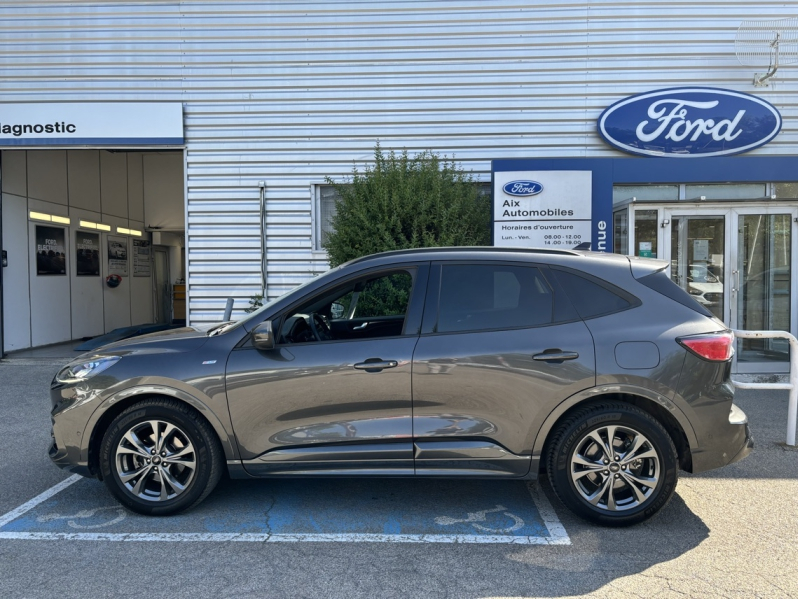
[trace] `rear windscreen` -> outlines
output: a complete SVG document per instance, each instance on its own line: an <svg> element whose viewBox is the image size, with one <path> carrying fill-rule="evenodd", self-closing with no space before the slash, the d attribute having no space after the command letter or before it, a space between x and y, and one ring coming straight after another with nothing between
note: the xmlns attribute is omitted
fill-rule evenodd
<svg viewBox="0 0 798 599"><path fill-rule="evenodd" d="M657 292L703 315L710 317L714 316L711 312L670 279L664 270L662 270L638 279L639 282Z"/></svg>

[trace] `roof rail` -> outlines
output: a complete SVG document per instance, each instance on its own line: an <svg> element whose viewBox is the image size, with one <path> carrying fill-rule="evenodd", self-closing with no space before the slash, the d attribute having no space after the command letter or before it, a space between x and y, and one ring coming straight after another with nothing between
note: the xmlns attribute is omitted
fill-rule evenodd
<svg viewBox="0 0 798 599"><path fill-rule="evenodd" d="M543 254L564 255L581 256L582 252L566 249L532 248L511 248L488 246L457 246L455 247L436 247L405 249L382 252L365 256L351 260L346 264L353 264L376 257L382 257L408 255L428 253L464 252L475 251L481 252Z"/></svg>

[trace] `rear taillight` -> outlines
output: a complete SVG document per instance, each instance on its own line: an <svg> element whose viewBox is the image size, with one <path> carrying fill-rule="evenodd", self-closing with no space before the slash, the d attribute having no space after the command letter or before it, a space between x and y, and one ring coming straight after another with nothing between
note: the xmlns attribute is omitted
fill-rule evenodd
<svg viewBox="0 0 798 599"><path fill-rule="evenodd" d="M734 334L730 331L711 333L678 338L677 342L701 358L710 361L724 361L728 360L733 356L734 350Z"/></svg>

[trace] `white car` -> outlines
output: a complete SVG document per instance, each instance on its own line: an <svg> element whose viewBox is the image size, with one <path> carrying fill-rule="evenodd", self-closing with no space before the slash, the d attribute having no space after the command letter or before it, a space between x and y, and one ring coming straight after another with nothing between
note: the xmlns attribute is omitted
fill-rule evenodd
<svg viewBox="0 0 798 599"><path fill-rule="evenodd" d="M722 304L723 294L723 284L720 279L709 271L706 265L700 264L693 264L689 266L687 280L687 292L703 305L708 307L719 306Z"/></svg>

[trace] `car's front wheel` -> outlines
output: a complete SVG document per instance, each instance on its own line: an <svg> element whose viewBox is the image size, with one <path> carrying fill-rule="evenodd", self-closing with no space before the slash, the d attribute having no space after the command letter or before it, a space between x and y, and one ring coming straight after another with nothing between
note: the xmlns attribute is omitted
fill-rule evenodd
<svg viewBox="0 0 798 599"><path fill-rule="evenodd" d="M554 432L549 448L547 465L549 481L560 500L577 515L600 524L615 526L631 525L649 518L665 506L675 492L678 474L678 459L676 449L668 433L654 417L635 406L618 402L604 402L579 409L563 422Z"/></svg>
<svg viewBox="0 0 798 599"><path fill-rule="evenodd" d="M214 489L221 475L223 467L222 449L213 429L195 410L175 400L164 398L154 398L141 401L121 412L111 423L106 431L101 444L100 465L104 482L110 491L123 505L136 512L148 515L171 515L187 509L199 503Z"/></svg>

